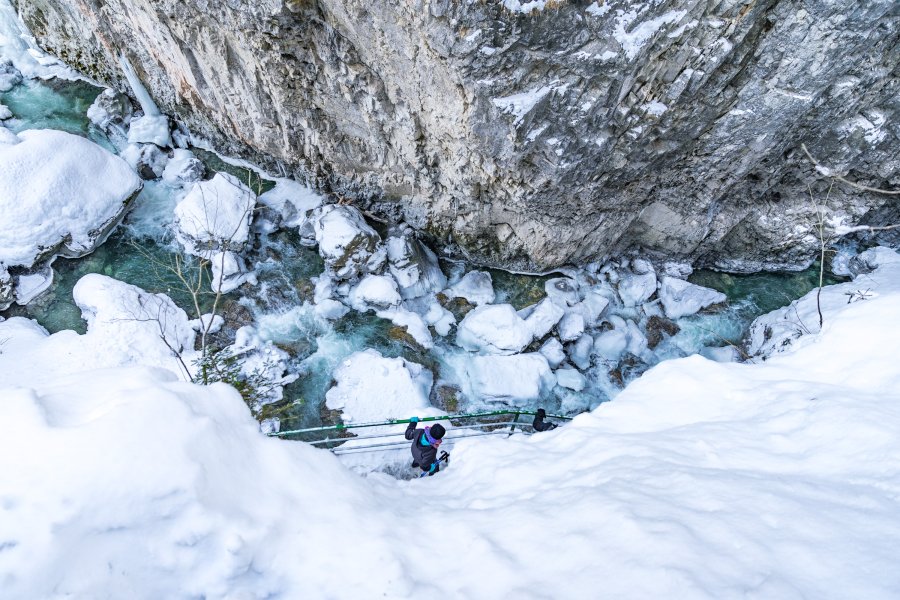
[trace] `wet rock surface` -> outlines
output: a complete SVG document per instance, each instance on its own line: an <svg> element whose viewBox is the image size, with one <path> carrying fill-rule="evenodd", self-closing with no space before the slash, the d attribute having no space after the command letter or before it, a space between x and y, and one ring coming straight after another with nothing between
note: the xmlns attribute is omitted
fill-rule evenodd
<svg viewBox="0 0 900 600"><path fill-rule="evenodd" d="M806 186L820 178L799 148L802 142L831 170L880 187L896 186L900 147L892 123L900 103L896 92L900 6L890 0L857 3L787 0L557 2L555 9L512 14L498 1L417 3L351 0L224 2L197 0L107 0L102 10L63 0L18 0L18 10L45 48L92 76L125 90L115 54L123 48L159 105L230 154L239 153L313 175L315 182L340 195L378 200L372 208L457 245L477 262L534 271L638 248L732 271L799 267L810 261L816 242L807 217L812 212ZM856 221L889 200L842 186L829 198L836 212Z"/></svg>

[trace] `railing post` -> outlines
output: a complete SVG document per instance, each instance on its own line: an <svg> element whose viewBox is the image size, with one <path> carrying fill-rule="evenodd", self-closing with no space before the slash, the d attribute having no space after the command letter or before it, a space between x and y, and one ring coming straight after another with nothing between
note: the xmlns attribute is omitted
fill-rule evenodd
<svg viewBox="0 0 900 600"><path fill-rule="evenodd" d="M510 427L510 431L507 437L510 437L514 432L517 423L520 416L520 413L517 412L515 417Z"/></svg>

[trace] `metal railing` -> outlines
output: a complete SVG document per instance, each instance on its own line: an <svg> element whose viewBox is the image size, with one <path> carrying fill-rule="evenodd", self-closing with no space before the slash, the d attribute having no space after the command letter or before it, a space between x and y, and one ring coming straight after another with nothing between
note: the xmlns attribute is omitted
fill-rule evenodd
<svg viewBox="0 0 900 600"><path fill-rule="evenodd" d="M327 434L324 438L302 440L310 444L330 450L337 455L403 448L408 446L410 442L404 439L389 441L384 439L402 436L401 432L382 432L365 435L347 435L352 430L412 423L412 419L394 419L376 422L340 424L267 433L271 437L291 437L299 439L316 435ZM534 417L536 412L509 410L425 417L418 419L418 423L441 421L449 421L453 427L444 438L446 443L450 444L459 439L492 435L502 435L508 437L516 433L530 434L531 422L519 422L522 416ZM570 421L573 417L547 414L546 418ZM365 440L380 440L376 443L357 443ZM334 437L328 436L328 433L345 434ZM336 447L350 441L354 442L344 447ZM512 416L512 420L501 419Z"/></svg>

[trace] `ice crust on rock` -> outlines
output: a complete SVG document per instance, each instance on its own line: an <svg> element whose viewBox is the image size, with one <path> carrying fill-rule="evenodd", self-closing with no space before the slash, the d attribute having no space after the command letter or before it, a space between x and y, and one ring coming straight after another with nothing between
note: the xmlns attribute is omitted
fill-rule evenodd
<svg viewBox="0 0 900 600"><path fill-rule="evenodd" d="M555 371L556 380L559 386L578 392L586 388L586 377L576 369L569 367L563 367Z"/></svg>
<svg viewBox="0 0 900 600"><path fill-rule="evenodd" d="M120 135L124 137L133 113L133 108L130 100L127 96L107 87L96 98L87 111L87 117L93 124L102 130L109 132L114 129Z"/></svg>
<svg viewBox="0 0 900 600"><path fill-rule="evenodd" d="M373 348L351 354L340 364L333 374L336 385L326 393L326 406L333 410L341 410L343 422L371 422L394 418L405 418L419 414L430 407L428 400L433 380L431 372L420 365L401 358L386 358Z"/></svg>
<svg viewBox="0 0 900 600"><path fill-rule="evenodd" d="M539 399L543 393L555 385L556 380L545 357L538 353L526 353L507 356L472 356L466 364L466 376L473 396L488 402L501 402L515 406L521 406Z"/></svg>
<svg viewBox="0 0 900 600"><path fill-rule="evenodd" d="M630 273L622 275L618 283L618 293L624 306L628 307L640 305L645 302L656 292L657 286L657 279L655 273L652 269L644 273Z"/></svg>
<svg viewBox="0 0 900 600"><path fill-rule="evenodd" d="M123 214L127 202L141 186L140 180L124 161L85 138L54 130L28 130L14 137L6 134L0 146L0 263L8 266L29 266L52 255L79 256L91 251Z"/></svg>
<svg viewBox="0 0 900 600"><path fill-rule="evenodd" d="M725 294L712 289L696 285L683 280L668 276L663 276L661 280L659 291L659 297L664 308L666 316L671 319L675 319L694 314L700 310L714 304L718 304L727 301Z"/></svg>
<svg viewBox="0 0 900 600"><path fill-rule="evenodd" d="M14 87L23 81L23 77L21 73L12 63L11 59L4 59L0 58L0 93L8 92Z"/></svg>
<svg viewBox="0 0 900 600"><path fill-rule="evenodd" d="M532 328L519 316L511 305L506 304L498 305L482 305L469 312L457 326L456 343L467 350L501 354L514 354L522 351L532 341Z"/></svg>
<svg viewBox="0 0 900 600"><path fill-rule="evenodd" d="M447 297L452 298L460 297L475 305L492 304L496 298L492 280L490 273L482 271L469 271L459 281L451 286L444 292Z"/></svg>
<svg viewBox="0 0 900 600"><path fill-rule="evenodd" d="M578 284L574 279L568 278L554 278L545 282L545 291L548 298L558 305L564 308L568 307L580 302L579 288Z"/></svg>
<svg viewBox="0 0 900 600"><path fill-rule="evenodd" d="M168 118L164 115L145 115L138 117L133 117L129 124L128 134L127 138L129 143L136 144L152 144L164 148L172 147L171 128Z"/></svg>
<svg viewBox="0 0 900 600"><path fill-rule="evenodd" d="M278 212L282 216L284 227L297 227L304 223L312 211L322 205L323 197L309 187L291 179L282 178L277 180L274 188L260 195L258 199L260 203Z"/></svg>
<svg viewBox="0 0 900 600"><path fill-rule="evenodd" d="M541 354L546 358L551 368L557 368L560 364L566 360L566 354L563 345L557 338L551 337L540 347L539 352Z"/></svg>
<svg viewBox="0 0 900 600"><path fill-rule="evenodd" d="M559 322L557 327L559 338L562 342L568 342L576 340L585 332L585 320L581 313L572 310L568 310Z"/></svg>
<svg viewBox="0 0 900 600"><path fill-rule="evenodd" d="M13 117L13 113L8 107L1 103L0 104L0 121L4 121Z"/></svg>
<svg viewBox="0 0 900 600"><path fill-rule="evenodd" d="M175 187L181 187L198 182L202 179L206 171L205 165L189 150L179 148L174 150L172 156L166 164L161 176L166 183Z"/></svg>
<svg viewBox="0 0 900 600"><path fill-rule="evenodd" d="M406 226L393 229L385 244L388 258L388 268L398 284L401 296L405 299L413 299L442 290L447 284L447 279L441 270L436 255L416 238L411 228Z"/></svg>

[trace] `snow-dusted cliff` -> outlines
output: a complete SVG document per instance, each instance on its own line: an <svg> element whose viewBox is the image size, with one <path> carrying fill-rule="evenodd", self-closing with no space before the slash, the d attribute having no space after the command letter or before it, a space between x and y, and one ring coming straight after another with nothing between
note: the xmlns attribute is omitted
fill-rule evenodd
<svg viewBox="0 0 900 600"><path fill-rule="evenodd" d="M823 163L874 185L896 186L900 149L897 126L900 5L890 0L856 2L779 0L505 1L276 0L211 2L204 0L17 0L21 14L44 47L102 81L122 83L118 54L124 50L161 106L225 149L311 174L337 194L383 200L378 209L460 246L479 261L534 270L638 246L733 270L798 266L812 256L807 185L817 178L798 146L804 141ZM854 223L886 199L842 187L831 195L836 209ZM878 209L869 216L874 222L891 217Z"/></svg>

